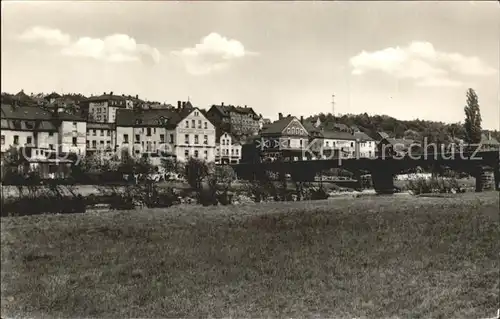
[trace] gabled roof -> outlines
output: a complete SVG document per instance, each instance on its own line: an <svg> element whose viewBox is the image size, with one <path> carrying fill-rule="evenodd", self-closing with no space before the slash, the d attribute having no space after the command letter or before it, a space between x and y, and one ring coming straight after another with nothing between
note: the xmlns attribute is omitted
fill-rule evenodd
<svg viewBox="0 0 500 319"><path fill-rule="evenodd" d="M269 124L262 129L261 135L276 134L281 134L286 127L294 120L298 120L296 117L292 116L286 116L288 117L284 117L281 119Z"/></svg>
<svg viewBox="0 0 500 319"><path fill-rule="evenodd" d="M222 135L227 134L231 138L232 144L239 144L239 139L235 137L235 136L230 133L225 131L220 128L217 127L216 130L216 140L217 144L222 136Z"/></svg>
<svg viewBox="0 0 500 319"><path fill-rule="evenodd" d="M59 93L54 92L50 94L45 97L47 99L56 99L61 97L61 95L57 94Z"/></svg>
<svg viewBox="0 0 500 319"><path fill-rule="evenodd" d="M50 120L53 118L51 113L39 107L35 106L17 106L2 104L1 107L1 118L4 119L38 120Z"/></svg>
<svg viewBox="0 0 500 319"><path fill-rule="evenodd" d="M365 133L360 131L358 132L354 132L354 134L355 138L361 141L374 141L374 139L373 139Z"/></svg>
<svg viewBox="0 0 500 319"><path fill-rule="evenodd" d="M22 90L15 95L14 96L15 99L22 101L30 101L32 100L28 95L24 93L24 90Z"/></svg>
<svg viewBox="0 0 500 319"><path fill-rule="evenodd" d="M494 137L488 136L489 135L483 133L481 137L481 142L479 143L486 145L500 145L500 144Z"/></svg>
<svg viewBox="0 0 500 319"><path fill-rule="evenodd" d="M386 141L393 145L401 145L405 147L408 147L412 145L413 144L419 144L418 142L412 139L405 139L389 138L385 138Z"/></svg>
<svg viewBox="0 0 500 319"><path fill-rule="evenodd" d="M118 95L102 94L104 95L96 96L92 96L87 98L86 101L88 102L110 100L121 101L125 101L128 99L132 99L125 96Z"/></svg>
<svg viewBox="0 0 500 319"><path fill-rule="evenodd" d="M251 114L255 117L259 117L258 116L254 110L250 107L245 107L230 105L212 105L210 109L217 111L220 115L225 116L230 116L230 112L234 112L242 114Z"/></svg>
<svg viewBox="0 0 500 319"><path fill-rule="evenodd" d="M389 135L387 133L380 131L382 132L377 132L378 136L380 136L380 138L385 139L389 138Z"/></svg>
<svg viewBox="0 0 500 319"><path fill-rule="evenodd" d="M118 109L116 115L116 126L123 126L127 127L138 126L147 126L156 127L161 126L174 127L186 116L183 116L173 110L167 109L157 109L137 110Z"/></svg>
<svg viewBox="0 0 500 319"><path fill-rule="evenodd" d="M356 140L356 138L353 134L346 132L330 130L322 130L321 132L321 136L324 138L330 139L345 140Z"/></svg>

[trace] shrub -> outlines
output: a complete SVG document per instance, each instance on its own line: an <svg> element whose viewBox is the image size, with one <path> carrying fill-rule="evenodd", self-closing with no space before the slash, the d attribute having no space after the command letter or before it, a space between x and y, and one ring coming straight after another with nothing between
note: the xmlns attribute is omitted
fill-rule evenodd
<svg viewBox="0 0 500 319"><path fill-rule="evenodd" d="M209 206L214 205L214 206L218 204L217 198L213 192L214 191L209 188L202 188L198 193L198 203L204 206Z"/></svg>
<svg viewBox="0 0 500 319"><path fill-rule="evenodd" d="M458 181L454 178L433 178L429 179L423 178L416 178L416 179L408 181L407 185L407 189L412 191L416 195L420 194L435 193L446 193L455 192L460 193L465 191L460 187Z"/></svg>
<svg viewBox="0 0 500 319"><path fill-rule="evenodd" d="M320 188L315 188L311 189L310 194L311 200L323 200L328 198L329 196L325 189L322 187L318 187Z"/></svg>
<svg viewBox="0 0 500 319"><path fill-rule="evenodd" d="M75 194L70 188L64 186L60 186L49 185L49 187L39 188L41 187L26 187L27 192L20 191L20 197L14 198L2 198L1 205L2 216L18 216L44 214L44 213L51 214L85 213L87 202L83 196Z"/></svg>
<svg viewBox="0 0 500 319"><path fill-rule="evenodd" d="M194 158L190 158L185 166L185 175L188 183L193 189L197 190L201 190L202 186L202 182L204 178L208 175L208 167L206 163L198 159Z"/></svg>

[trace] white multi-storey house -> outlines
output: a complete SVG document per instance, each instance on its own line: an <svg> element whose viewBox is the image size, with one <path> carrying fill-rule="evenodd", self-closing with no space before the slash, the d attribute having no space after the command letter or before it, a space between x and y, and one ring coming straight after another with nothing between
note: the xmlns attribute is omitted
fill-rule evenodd
<svg viewBox="0 0 500 319"><path fill-rule="evenodd" d="M176 157L178 160L185 161L191 157L203 159L209 162L215 162L216 131L214 126L199 109L195 108L180 112L180 120L177 124L175 130L175 144L174 148Z"/></svg>
<svg viewBox="0 0 500 319"><path fill-rule="evenodd" d="M47 174L57 173L60 169L62 163L66 164L71 161L63 159L64 155L71 153L81 156L85 156L86 146L86 121L78 116L57 112L52 113L39 107L33 106L24 106L2 105L1 110L1 147L2 157L9 148L15 147L21 150L21 154L28 163L30 167L40 167L42 176L48 176Z"/></svg>
<svg viewBox="0 0 500 319"><path fill-rule="evenodd" d="M226 132L221 131L217 132L217 136L215 152L215 164L235 164L239 163L241 159L242 145L237 139Z"/></svg>
<svg viewBox="0 0 500 319"><path fill-rule="evenodd" d="M307 146L309 139L309 134L307 130L297 118L293 116L284 117L280 112L278 120L264 127L260 134L260 138L256 139L257 144L256 147L262 159L267 160L274 160L279 159L295 161L296 160L305 160L307 156L306 152L304 150Z"/></svg>
<svg viewBox="0 0 500 319"><path fill-rule="evenodd" d="M358 146L358 156L361 158L371 158L376 156L376 152L377 148L376 141L363 132L355 132L354 135L356 139L356 142Z"/></svg>
<svg viewBox="0 0 500 319"><path fill-rule="evenodd" d="M133 109L133 99L123 95L113 95L113 91L108 94L104 93L103 95L99 96L95 96L88 98L85 102L87 105L88 111L87 109L89 120L93 122L106 123L115 123L117 110L124 109Z"/></svg>
<svg viewBox="0 0 500 319"><path fill-rule="evenodd" d="M181 110L177 109L122 110L117 112L116 133L116 143L119 157L125 151L134 156L149 156L154 164L159 164L159 155L172 157L180 161L184 161L192 157L203 159L210 162L215 160L215 127L203 114L198 108L186 108Z"/></svg>
<svg viewBox="0 0 500 319"><path fill-rule="evenodd" d="M98 153L103 154L107 156L111 156L114 154L116 138L116 131L114 123L105 123L87 122L87 139L86 144L87 154L93 154Z"/></svg>

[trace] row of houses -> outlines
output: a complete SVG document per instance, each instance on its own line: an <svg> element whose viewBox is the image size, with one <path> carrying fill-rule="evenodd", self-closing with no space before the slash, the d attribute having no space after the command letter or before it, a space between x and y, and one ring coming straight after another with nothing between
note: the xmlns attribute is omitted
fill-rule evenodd
<svg viewBox="0 0 500 319"><path fill-rule="evenodd" d="M285 116L280 113L277 120L273 122L256 113L251 107L220 104L211 106L206 110L195 107L188 101L178 101L177 105L145 103L136 96L115 95L111 92L78 101L78 112L68 112L59 95L54 93L44 98L46 102L36 105L2 104L1 139L1 150L3 155L11 146L35 149L29 154L38 154L37 160L42 160L41 154L45 154L47 162L53 153L64 154L72 153L82 156L97 154L107 157L122 157L124 153L149 157L154 164L159 164L161 156L183 161L193 157L218 164L275 160L309 160L335 158L374 157L379 155L381 145L399 145L403 151L416 142L411 140L396 140L383 133L374 138L354 127L338 124L331 126L323 125L319 119L311 122L291 115ZM18 93L21 98L26 99L26 95Z"/></svg>

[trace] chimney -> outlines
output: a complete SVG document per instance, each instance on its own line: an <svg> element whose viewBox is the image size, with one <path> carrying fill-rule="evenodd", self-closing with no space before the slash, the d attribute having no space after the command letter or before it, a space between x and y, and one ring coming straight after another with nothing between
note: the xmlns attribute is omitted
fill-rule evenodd
<svg viewBox="0 0 500 319"><path fill-rule="evenodd" d="M181 107L181 101L177 101L177 108L180 109Z"/></svg>
<svg viewBox="0 0 500 319"><path fill-rule="evenodd" d="M221 106L224 106L224 102L221 102Z"/></svg>
<svg viewBox="0 0 500 319"><path fill-rule="evenodd" d="M244 108L247 108L247 105L244 105Z"/></svg>
<svg viewBox="0 0 500 319"><path fill-rule="evenodd" d="M280 113L278 115L278 120L279 120L283 119L283 115L284 114Z"/></svg>
<svg viewBox="0 0 500 319"><path fill-rule="evenodd" d="M138 94L136 94L136 99L138 99Z"/></svg>
<svg viewBox="0 0 500 319"><path fill-rule="evenodd" d="M304 117L302 115L300 118L300 122L302 125L304 121Z"/></svg>
<svg viewBox="0 0 500 319"><path fill-rule="evenodd" d="M111 91L110 93L111 97L113 95L113 91Z"/></svg>
<svg viewBox="0 0 500 319"><path fill-rule="evenodd" d="M486 136L488 136L488 140L489 140L493 139L491 137L491 131L488 131L488 135Z"/></svg>
<svg viewBox="0 0 500 319"><path fill-rule="evenodd" d="M186 104L186 103L184 100L182 103L182 108L185 108Z"/></svg>
<svg viewBox="0 0 500 319"><path fill-rule="evenodd" d="M103 92L103 95L106 95L106 92Z"/></svg>

